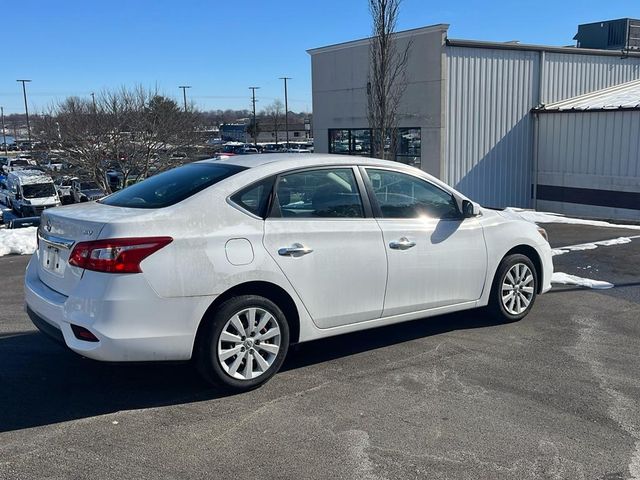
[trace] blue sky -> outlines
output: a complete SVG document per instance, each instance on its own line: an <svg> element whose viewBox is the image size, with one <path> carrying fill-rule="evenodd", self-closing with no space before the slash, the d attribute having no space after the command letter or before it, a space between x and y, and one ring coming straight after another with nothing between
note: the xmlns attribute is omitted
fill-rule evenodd
<svg viewBox="0 0 640 480"><path fill-rule="evenodd" d="M277 78L284 75L292 77L289 90L290 108L296 111L311 110L310 60L306 49L365 37L371 32L367 0L286 0L168 1L160 0L56 1L4 0L0 9L3 62L0 66L0 103L7 113L23 111L21 90L16 78L28 78L34 80L28 87L30 109L41 110L56 99L72 95L87 96L93 91L125 85L157 86L163 93L181 99L178 85L193 85L188 95L200 109L250 108L249 85L260 85L258 109L282 96L282 82ZM523 42L556 45L570 45L579 23L624 17L640 18L640 3L636 0L605 1L601 0L480 1L466 0L439 2L424 0L404 0L398 26L401 30L439 23L450 23L449 36L453 38L505 41L518 39Z"/></svg>

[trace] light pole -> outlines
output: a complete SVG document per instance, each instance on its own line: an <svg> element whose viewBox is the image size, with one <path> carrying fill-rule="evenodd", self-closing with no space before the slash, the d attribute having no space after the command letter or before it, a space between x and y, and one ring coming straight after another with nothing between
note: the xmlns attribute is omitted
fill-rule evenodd
<svg viewBox="0 0 640 480"><path fill-rule="evenodd" d="M31 80L21 79L17 80L17 82L22 82L25 109L29 143L31 146L31 134L28 108L26 90L26 83L31 82Z"/></svg>
<svg viewBox="0 0 640 480"><path fill-rule="evenodd" d="M95 94L94 92L91 92L92 102L93 106L94 114L97 113L97 107L96 103Z"/></svg>
<svg viewBox="0 0 640 480"><path fill-rule="evenodd" d="M4 116L4 110L2 106L0 106L0 113L2 129L3 139L3 143L4 147L5 155L8 153L6 139L5 127Z"/></svg>
<svg viewBox="0 0 640 480"><path fill-rule="evenodd" d="M280 79L284 81L284 85L285 107L285 123L286 145L287 150L289 147L289 139L288 116L288 98L287 85L287 81L291 79L291 77L280 77Z"/></svg>
<svg viewBox="0 0 640 480"><path fill-rule="evenodd" d="M259 89L261 87L257 87L253 86L248 88L252 90L252 96L253 118L253 130L254 144L257 148L257 130L256 109L256 105L255 90Z"/></svg>
<svg viewBox="0 0 640 480"><path fill-rule="evenodd" d="M179 86L180 90L181 88L183 92L184 108L184 111L187 112L187 104L186 89L192 88L190 87L192 86L182 85L184 86Z"/></svg>

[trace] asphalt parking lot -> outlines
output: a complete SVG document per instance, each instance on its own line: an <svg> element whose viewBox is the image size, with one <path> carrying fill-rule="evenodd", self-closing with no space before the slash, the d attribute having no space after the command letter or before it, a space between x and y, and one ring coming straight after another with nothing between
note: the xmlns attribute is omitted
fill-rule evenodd
<svg viewBox="0 0 640 480"><path fill-rule="evenodd" d="M557 271L611 282L617 286L606 291L560 286L538 299L532 313L519 323L493 325L480 310L438 317L301 345L290 356L283 370L261 389L229 397L204 385L188 365L107 365L80 358L37 333L22 310L22 277L28 258L13 256L0 259L0 479L124 479L194 478L295 479L318 478L353 479L640 479L640 238L626 244L572 252L554 257ZM640 234L631 230L545 224L554 247Z"/></svg>

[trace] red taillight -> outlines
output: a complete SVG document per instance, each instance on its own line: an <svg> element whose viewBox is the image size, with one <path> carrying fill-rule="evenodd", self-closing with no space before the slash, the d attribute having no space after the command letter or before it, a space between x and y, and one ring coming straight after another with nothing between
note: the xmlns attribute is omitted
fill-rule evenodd
<svg viewBox="0 0 640 480"><path fill-rule="evenodd" d="M82 268L95 271L110 273L141 273L140 263L147 257L172 242L172 237L145 237L143 238L122 238L91 241L77 243L74 247L69 258L69 264Z"/></svg>

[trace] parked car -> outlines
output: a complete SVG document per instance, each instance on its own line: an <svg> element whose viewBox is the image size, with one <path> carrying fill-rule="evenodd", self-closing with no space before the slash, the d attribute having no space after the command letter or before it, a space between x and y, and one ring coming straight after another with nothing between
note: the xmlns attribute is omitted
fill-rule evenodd
<svg viewBox="0 0 640 480"><path fill-rule="evenodd" d="M52 178L38 170L15 170L8 174L6 180L6 186L9 193L9 202L11 207L19 216L23 217L40 216L45 209L60 206L61 202L56 192Z"/></svg>
<svg viewBox="0 0 640 480"><path fill-rule="evenodd" d="M288 148L286 151L289 153L312 153L311 150L301 146L295 146Z"/></svg>
<svg viewBox="0 0 640 480"><path fill-rule="evenodd" d="M62 170L64 166L64 163L62 159L56 158L51 158L47 159L43 166L47 169L53 171L58 171L58 172Z"/></svg>
<svg viewBox="0 0 640 480"><path fill-rule="evenodd" d="M73 203L72 188L73 177L63 176L57 180L54 184L58 195L62 203L62 204L66 204Z"/></svg>
<svg viewBox="0 0 640 480"><path fill-rule="evenodd" d="M10 192L7 185L7 180L5 176L0 176L0 204L2 204L6 206L10 206Z"/></svg>
<svg viewBox="0 0 640 480"><path fill-rule="evenodd" d="M480 206L424 171L389 161L334 155L307 155L303 158L274 154L233 157L192 163L152 177L97 202L46 210L41 220L39 248L29 263L25 279L26 309L34 324L85 357L106 361L176 361L193 359L205 378L215 384L240 390L250 389L268 380L281 367L290 344L487 305L487 314L508 322L528 315L538 294L551 289L552 257L545 231L535 225Z"/></svg>
<svg viewBox="0 0 640 480"><path fill-rule="evenodd" d="M71 192L72 191L73 202L77 203L97 200L105 196L106 192L94 181L87 181L78 179L74 179L72 182Z"/></svg>
<svg viewBox="0 0 640 480"><path fill-rule="evenodd" d="M23 158L17 157L19 158L9 158L4 166L2 167L5 174L17 170L28 169L32 169L35 167L37 167L36 162L28 158Z"/></svg>

